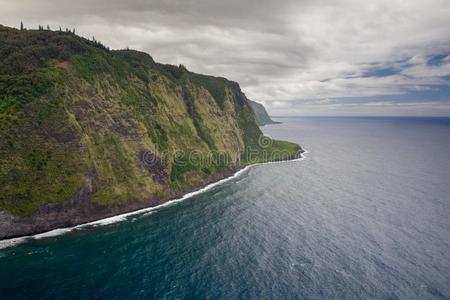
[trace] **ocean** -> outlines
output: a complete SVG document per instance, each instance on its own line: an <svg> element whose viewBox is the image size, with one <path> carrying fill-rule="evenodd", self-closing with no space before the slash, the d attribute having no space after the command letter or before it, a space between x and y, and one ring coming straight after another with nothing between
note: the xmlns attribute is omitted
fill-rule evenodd
<svg viewBox="0 0 450 300"><path fill-rule="evenodd" d="M121 218L121 222L105 222L75 229L60 235L49 235L0 249L0 299L303 299L450 299L450 118L387 118L299 117L275 119L284 123L262 127L263 132L273 138L298 142L308 151L304 160L254 166L224 182L186 199L139 214Z"/></svg>

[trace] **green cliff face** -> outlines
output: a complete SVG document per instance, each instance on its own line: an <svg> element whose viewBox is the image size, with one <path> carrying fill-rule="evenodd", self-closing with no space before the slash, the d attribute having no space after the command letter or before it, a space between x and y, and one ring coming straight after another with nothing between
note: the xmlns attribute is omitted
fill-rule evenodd
<svg viewBox="0 0 450 300"><path fill-rule="evenodd" d="M257 102L249 100L250 105L254 112L256 121L259 126L261 126L273 124L278 124L281 122L276 122L271 119L263 105Z"/></svg>
<svg viewBox="0 0 450 300"><path fill-rule="evenodd" d="M253 112L247 99L237 84L225 79L191 73L184 68L155 63L148 54L131 50L111 51L99 43L87 40L71 33L33 30L19 30L0 26L0 210L19 216L31 215L44 205L69 201L81 190L89 189L89 201L102 206L126 205L130 201L137 202L152 198L168 199L177 194L202 186L211 178L234 170L245 164L273 159L287 159L286 155L295 156L300 146L286 142L262 140Z"/></svg>

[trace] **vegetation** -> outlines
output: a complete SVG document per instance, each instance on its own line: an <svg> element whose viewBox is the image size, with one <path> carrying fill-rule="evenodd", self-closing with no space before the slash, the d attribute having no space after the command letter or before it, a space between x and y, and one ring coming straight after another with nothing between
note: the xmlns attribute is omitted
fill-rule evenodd
<svg viewBox="0 0 450 300"><path fill-rule="evenodd" d="M262 104L249 100L249 102L254 112L256 121L259 126L262 126L270 124L276 124L280 122L274 122L270 117L267 112L265 108Z"/></svg>
<svg viewBox="0 0 450 300"><path fill-rule="evenodd" d="M289 142L271 141L269 145L261 145L261 134L247 99L237 84L225 79L191 73L185 67L156 64L148 54L128 49L112 51L94 39L90 40L75 35L75 31L49 30L26 30L21 23L21 30L0 26L0 164L0 210L7 210L17 215L29 215L45 204L62 202L73 198L88 182L92 182L95 191L91 200L101 205L122 205L131 200L143 201L149 198L167 198L175 192L183 192L202 185L214 175L233 170L244 164L278 159L274 154L285 153L284 159L295 156L300 147Z"/></svg>

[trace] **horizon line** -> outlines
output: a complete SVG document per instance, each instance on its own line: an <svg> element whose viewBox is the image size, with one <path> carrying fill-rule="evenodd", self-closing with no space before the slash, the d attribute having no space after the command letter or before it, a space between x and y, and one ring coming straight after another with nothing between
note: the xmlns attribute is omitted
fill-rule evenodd
<svg viewBox="0 0 450 300"><path fill-rule="evenodd" d="M427 116L427 115L422 116L406 115L277 115L268 115L272 118L293 118L297 117L306 118L340 118L391 118L450 118L450 115L431 115Z"/></svg>

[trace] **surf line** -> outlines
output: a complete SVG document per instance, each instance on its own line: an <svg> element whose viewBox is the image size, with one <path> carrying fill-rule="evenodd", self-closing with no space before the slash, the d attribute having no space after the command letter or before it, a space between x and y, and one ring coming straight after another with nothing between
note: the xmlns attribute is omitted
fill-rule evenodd
<svg viewBox="0 0 450 300"><path fill-rule="evenodd" d="M0 242L0 249L11 247L31 240L38 240L44 238L58 236L75 230L107 225L125 221L131 216L140 215L148 215L163 207L170 206L203 193L215 187L238 177L243 174L252 167L269 164L275 164L295 162L301 161L306 158L305 154L308 153L304 148L300 158L291 160L271 161L269 162L257 163L246 166L236 172L232 175L210 184L202 188L184 195L180 198L170 200L157 206L145 208L94 221L89 222L70 227L60 228L37 234L2 240Z"/></svg>

